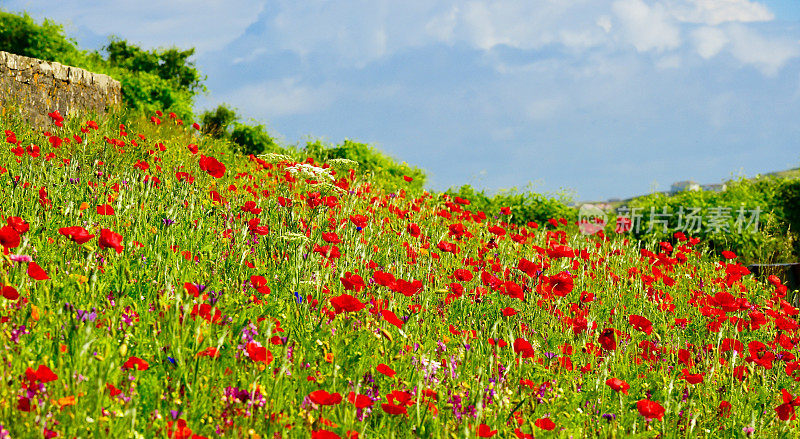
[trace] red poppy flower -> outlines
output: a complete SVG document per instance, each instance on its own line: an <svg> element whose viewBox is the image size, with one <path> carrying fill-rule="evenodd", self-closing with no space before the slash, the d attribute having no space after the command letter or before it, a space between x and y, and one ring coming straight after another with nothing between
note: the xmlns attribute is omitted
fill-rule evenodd
<svg viewBox="0 0 800 439"><path fill-rule="evenodd" d="M510 307L507 307L502 310L502 315L505 317L516 315L518 312L518 311Z"/></svg>
<svg viewBox="0 0 800 439"><path fill-rule="evenodd" d="M2 290L2 296L8 300L9 300L13 301L18 299L19 298L19 294L17 290L12 286L8 285L9 286L4 286L0 283L0 290Z"/></svg>
<svg viewBox="0 0 800 439"><path fill-rule="evenodd" d="M323 232L322 235L323 240L328 243L333 244L343 243L342 242L339 236L334 232Z"/></svg>
<svg viewBox="0 0 800 439"><path fill-rule="evenodd" d="M413 396L410 392L397 390L393 390L393 391L387 394L386 396L389 403L392 404L405 406L409 406L414 404Z"/></svg>
<svg viewBox="0 0 800 439"><path fill-rule="evenodd" d="M64 118L57 109L54 112L48 113L48 115L54 123L55 125L59 127L63 127L63 124Z"/></svg>
<svg viewBox="0 0 800 439"><path fill-rule="evenodd" d="M35 371L31 368L27 368L26 372L26 376L29 381L38 381L42 383L47 383L55 380L59 378L51 369L44 365L39 365Z"/></svg>
<svg viewBox="0 0 800 439"><path fill-rule="evenodd" d="M353 223L356 227L365 228L369 219L366 216L362 215L351 215L349 218L352 224Z"/></svg>
<svg viewBox="0 0 800 439"><path fill-rule="evenodd" d="M340 436L334 432L324 429L319 429L317 430L313 430L311 435L311 439L341 439L341 436Z"/></svg>
<svg viewBox="0 0 800 439"><path fill-rule="evenodd" d="M353 392L348 393L348 401L353 404L359 409L369 407L373 405L372 399L366 395L360 394L356 394Z"/></svg>
<svg viewBox="0 0 800 439"><path fill-rule="evenodd" d="M396 372L391 368L387 365L382 363L375 368L378 372L391 378L395 376Z"/></svg>
<svg viewBox="0 0 800 439"><path fill-rule="evenodd" d="M454 278L461 282L467 282L472 280L474 276L472 272L468 270L464 269L456 269L453 274Z"/></svg>
<svg viewBox="0 0 800 439"><path fill-rule="evenodd" d="M688 382L690 384L697 384L702 383L704 379L703 376L705 374L690 374L688 370L689 369L684 368L683 370L682 368L682 374L681 378Z"/></svg>
<svg viewBox="0 0 800 439"><path fill-rule="evenodd" d="M92 239L96 235L90 234L85 228L78 226L74 226L72 227L60 228L59 233L70 238L74 242L81 244L85 243Z"/></svg>
<svg viewBox="0 0 800 439"><path fill-rule="evenodd" d="M110 204L104 204L97 206L97 214L100 215L106 215L110 216L115 214L115 212L113 208Z"/></svg>
<svg viewBox="0 0 800 439"><path fill-rule="evenodd" d="M492 430L487 424L481 423L478 428L477 431L477 436L480 437L491 437L497 434L498 430Z"/></svg>
<svg viewBox="0 0 800 439"><path fill-rule="evenodd" d="M530 342L522 338L517 338L514 342L513 346L514 352L522 355L522 358L531 358L535 356L534 350Z"/></svg>
<svg viewBox="0 0 800 439"><path fill-rule="evenodd" d="M16 231L19 235L26 233L29 229L29 224L19 217L7 217L7 224Z"/></svg>
<svg viewBox="0 0 800 439"><path fill-rule="evenodd" d="M332 405L336 405L342 402L342 398L341 394L337 393L330 393L324 390L317 390L312 392L308 395L310 400L315 404L327 406Z"/></svg>
<svg viewBox="0 0 800 439"><path fill-rule="evenodd" d="M330 298L330 301L334 308L335 313L339 314L343 312L355 312L359 311L366 306L356 298L350 295L346 294L342 294L342 295Z"/></svg>
<svg viewBox="0 0 800 439"><path fill-rule="evenodd" d="M124 392L121 391L123 390L118 389L117 387L110 383L107 383L106 386L107 390L109 390L110 396L114 397Z"/></svg>
<svg viewBox="0 0 800 439"><path fill-rule="evenodd" d="M358 292L362 291L366 286L366 285L363 279L360 275L351 273L352 272L346 272L344 277L340 278L340 280L346 290Z"/></svg>
<svg viewBox="0 0 800 439"><path fill-rule="evenodd" d="M33 279L38 280L45 280L50 279L47 273L35 262L30 262L26 273Z"/></svg>
<svg viewBox="0 0 800 439"><path fill-rule="evenodd" d="M652 322L648 319L642 316L633 314L629 316L628 320L631 325L636 329L650 335L652 331Z"/></svg>
<svg viewBox="0 0 800 439"><path fill-rule="evenodd" d="M637 408L640 414L646 418L651 419L657 419L662 420L664 415L665 411L664 407L660 405L657 401L653 401L648 399L644 399L637 402Z"/></svg>
<svg viewBox="0 0 800 439"><path fill-rule="evenodd" d="M382 317L389 323L395 326L399 329L402 329L404 322L397 317L393 312L389 310L383 309L381 312Z"/></svg>
<svg viewBox="0 0 800 439"><path fill-rule="evenodd" d="M400 406L392 404L384 403L381 406L382 410L388 414L397 415L403 414L407 416L407 410L405 406Z"/></svg>
<svg viewBox="0 0 800 439"><path fill-rule="evenodd" d="M264 294L270 294L271 290L267 285L267 281L265 277L258 275L253 275L250 279L253 286L259 293Z"/></svg>
<svg viewBox="0 0 800 439"><path fill-rule="evenodd" d="M731 416L732 406L728 401L722 400L719 405L718 410L718 415L721 417L727 418Z"/></svg>
<svg viewBox="0 0 800 439"><path fill-rule="evenodd" d="M262 362L266 364L270 364L273 360L273 354L268 350L264 347L252 342L247 345L246 349L249 356L253 362Z"/></svg>
<svg viewBox="0 0 800 439"><path fill-rule="evenodd" d="M793 399L792 395L785 389L782 389L781 391L783 403L775 408L776 413L781 420L796 420L795 407L800 406L800 396Z"/></svg>
<svg viewBox="0 0 800 439"><path fill-rule="evenodd" d="M201 155L199 162L200 169L206 172L210 175L215 178L219 178L223 177L226 170L225 165L213 157Z"/></svg>
<svg viewBox="0 0 800 439"><path fill-rule="evenodd" d="M18 247L20 244L20 235L13 227L9 226L5 226L0 229L0 245L4 247L4 251L7 251L9 249Z"/></svg>
<svg viewBox="0 0 800 439"><path fill-rule="evenodd" d="M623 380L616 378L611 378L606 381L607 385L617 392L621 392L627 395L630 387L628 383Z"/></svg>
<svg viewBox="0 0 800 439"><path fill-rule="evenodd" d="M555 424L550 418L538 418L534 423L536 426L545 430L550 431L554 429L556 425Z"/></svg>
<svg viewBox="0 0 800 439"><path fill-rule="evenodd" d="M539 265L532 262L524 258L519 261L517 265L517 269L521 270L529 276L532 277L536 276L537 272L543 268Z"/></svg>
<svg viewBox="0 0 800 439"><path fill-rule="evenodd" d="M553 295L560 297L564 297L572 291L574 287L574 282L571 275L564 271L563 271L549 278L549 285L551 289Z"/></svg>
<svg viewBox="0 0 800 439"><path fill-rule="evenodd" d="M132 356L123 364L122 368L126 370L129 369L136 369L140 371L148 370L150 364L146 361L137 357Z"/></svg>
<svg viewBox="0 0 800 439"><path fill-rule="evenodd" d="M122 252L123 248L121 235L112 231L108 229L101 229L99 240L98 238L100 248L111 248L115 249L118 254Z"/></svg>
<svg viewBox="0 0 800 439"><path fill-rule="evenodd" d="M219 350L215 347L207 347L207 348L201 351L196 354L196 357L208 357L215 358L219 357Z"/></svg>

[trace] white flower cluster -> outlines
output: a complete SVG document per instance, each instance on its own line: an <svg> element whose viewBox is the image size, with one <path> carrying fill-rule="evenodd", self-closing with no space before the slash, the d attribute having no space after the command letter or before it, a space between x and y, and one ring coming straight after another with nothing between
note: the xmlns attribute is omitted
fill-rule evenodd
<svg viewBox="0 0 800 439"><path fill-rule="evenodd" d="M329 170L315 166L305 163L299 163L294 165L287 167L287 171L294 175L301 174L308 177L317 178L324 178L330 181L334 181L334 177L330 174Z"/></svg>

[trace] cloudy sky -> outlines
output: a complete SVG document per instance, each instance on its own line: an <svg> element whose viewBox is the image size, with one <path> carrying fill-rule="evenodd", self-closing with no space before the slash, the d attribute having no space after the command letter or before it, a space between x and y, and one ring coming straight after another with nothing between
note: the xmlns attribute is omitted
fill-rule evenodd
<svg viewBox="0 0 800 439"><path fill-rule="evenodd" d="M208 94L199 99L199 108L210 108L223 101L238 109L240 114L266 124L285 144L303 143L311 137L337 143L346 138L372 143L394 157L427 170L431 189L440 190L466 183L492 191L513 186L546 192L573 191L577 200L625 197L668 188L672 182L689 179L708 184L738 175L753 175L800 165L800 3L796 0L355 0L99 1L58 1L0 0L0 7L10 11L27 11L36 19L48 17L65 24L68 33L85 48L100 48L112 33L147 48L174 46L197 48L196 65L207 77Z"/></svg>

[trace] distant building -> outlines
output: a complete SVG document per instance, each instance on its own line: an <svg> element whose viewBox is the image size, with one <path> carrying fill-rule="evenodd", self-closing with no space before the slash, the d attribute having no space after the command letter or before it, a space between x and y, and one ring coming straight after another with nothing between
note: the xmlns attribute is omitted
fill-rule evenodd
<svg viewBox="0 0 800 439"><path fill-rule="evenodd" d="M726 190L728 186L724 183L720 184L706 184L701 186L702 190L705 191L721 192Z"/></svg>
<svg viewBox="0 0 800 439"><path fill-rule="evenodd" d="M697 182L690 180L680 181L672 184L670 191L670 193L676 193L687 190L692 191L696 191L700 190L701 186Z"/></svg>

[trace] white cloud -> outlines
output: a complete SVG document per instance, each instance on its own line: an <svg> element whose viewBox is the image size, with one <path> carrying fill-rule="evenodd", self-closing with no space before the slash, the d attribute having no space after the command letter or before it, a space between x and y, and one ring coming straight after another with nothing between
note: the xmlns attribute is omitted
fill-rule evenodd
<svg viewBox="0 0 800 439"><path fill-rule="evenodd" d="M672 12L678 20L684 22L707 24L712 26L728 22L760 22L773 20L774 16L770 10L762 4L748 0L685 0L679 1L671 0L670 4Z"/></svg>
<svg viewBox="0 0 800 439"><path fill-rule="evenodd" d="M659 3L650 6L641 0L617 0L612 5L613 10L624 26L629 42L640 52L654 51L659 52L678 48L681 43L680 30L665 7Z"/></svg>
<svg viewBox="0 0 800 439"><path fill-rule="evenodd" d="M314 87L302 84L297 78L286 78L279 80L247 85L235 90L227 96L223 100L238 108L248 108L248 113L252 112L267 119L283 116L306 114L328 109L333 103L339 94L338 86L328 83Z"/></svg>
<svg viewBox="0 0 800 439"><path fill-rule="evenodd" d="M681 68L682 62L680 56L676 55L667 55L658 59L655 65L659 69L663 70Z"/></svg>
<svg viewBox="0 0 800 439"><path fill-rule="evenodd" d="M525 115L530 119L536 121L540 121L551 118L555 118L559 110L563 108L565 104L561 98L543 98L545 99L540 99L530 102L525 105Z"/></svg>
<svg viewBox="0 0 800 439"><path fill-rule="evenodd" d="M790 60L800 56L800 41L775 38L769 39L742 25L735 25L728 28L728 34L731 41L731 54L743 63L753 65L768 77L774 75Z"/></svg>
<svg viewBox="0 0 800 439"><path fill-rule="evenodd" d="M692 37L694 41L696 49L699 55L705 59L708 59L716 55L728 44L729 40L724 31L720 28L704 26L697 29L692 32Z"/></svg>
<svg viewBox="0 0 800 439"><path fill-rule="evenodd" d="M611 19L608 15L602 15L596 20L596 24L603 29L606 33L610 32L613 26Z"/></svg>
<svg viewBox="0 0 800 439"><path fill-rule="evenodd" d="M459 12L459 8L457 6L453 6L450 10L435 16L426 23L425 27L425 31L437 40L449 43L453 42L455 35L455 29Z"/></svg>

